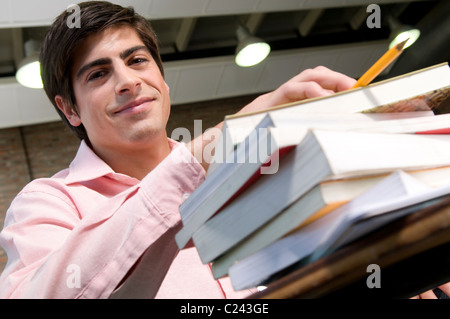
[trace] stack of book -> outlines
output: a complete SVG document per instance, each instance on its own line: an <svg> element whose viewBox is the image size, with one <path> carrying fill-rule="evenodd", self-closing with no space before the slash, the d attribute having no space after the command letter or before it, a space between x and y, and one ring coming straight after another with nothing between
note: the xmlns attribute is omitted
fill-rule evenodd
<svg viewBox="0 0 450 319"><path fill-rule="evenodd" d="M205 181L180 207L183 226L175 238L180 249L193 242L203 263L211 263L215 278L230 276L234 288L238 290L265 284L292 265L309 263L325 256L354 240L392 221L433 203L450 193L450 114L436 114L435 110L450 97L450 72L448 64L444 63L398 77L328 96L276 107L262 112L225 118L223 130Z"/></svg>

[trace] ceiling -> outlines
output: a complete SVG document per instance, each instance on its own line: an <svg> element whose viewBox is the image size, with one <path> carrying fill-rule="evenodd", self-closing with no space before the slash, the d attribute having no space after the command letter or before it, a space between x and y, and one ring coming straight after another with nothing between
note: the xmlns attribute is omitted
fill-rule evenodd
<svg viewBox="0 0 450 319"><path fill-rule="evenodd" d="M171 97L173 105L265 92L273 89L302 70L319 65L323 65L357 78L386 51L391 29L388 22L390 16L403 23L414 25L421 29L422 35L418 42L406 50L395 63L380 78L393 76L449 60L450 56L450 0L411 1L393 0L377 0L380 10L380 28L369 28L365 20L374 12L366 10L374 0L166 0L116 0L115 3L132 6L141 14L150 20L159 37L167 82L171 89ZM24 55L23 43L30 38L41 39L54 17L74 1L52 0L0 0L0 128L28 125L58 120L57 115L43 91L21 87L14 79L15 68ZM269 42L272 48L269 58L259 65L248 68L236 67L233 56L237 41L235 30L240 23L246 25L253 34Z"/></svg>

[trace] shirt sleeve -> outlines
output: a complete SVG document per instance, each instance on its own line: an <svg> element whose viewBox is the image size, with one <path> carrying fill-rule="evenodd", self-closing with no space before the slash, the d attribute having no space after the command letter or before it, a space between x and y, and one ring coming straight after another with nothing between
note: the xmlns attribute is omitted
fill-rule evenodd
<svg viewBox="0 0 450 319"><path fill-rule="evenodd" d="M180 144L174 148L168 157L163 161L136 186L115 196L95 203L93 211L79 213L75 202L65 190L50 179L38 180L32 182L15 198L7 213L3 230L0 235L0 242L8 255L8 262L0 278L0 298L108 298L112 293L143 258L154 270L145 286L145 295L150 297L155 295L170 265L178 252L174 237L180 226L179 208L184 194L194 191L204 179L204 170L185 147Z"/></svg>

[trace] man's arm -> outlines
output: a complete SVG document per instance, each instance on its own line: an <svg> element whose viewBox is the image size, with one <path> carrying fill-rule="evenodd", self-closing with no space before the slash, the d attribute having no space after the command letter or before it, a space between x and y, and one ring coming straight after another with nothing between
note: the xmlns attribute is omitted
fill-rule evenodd
<svg viewBox="0 0 450 319"><path fill-rule="evenodd" d="M147 283L142 291L133 293L147 298L154 297L178 251L174 237L180 226L180 218L178 208L181 203L184 192L192 192L203 181L204 172L198 163L192 163L192 156L181 144L154 170L137 185L112 197L98 195L82 196L73 196L83 191L88 192L88 188L75 184L70 188L53 179L40 179L29 184L16 198L8 211L4 228L0 236L0 242L7 252L9 260L0 280L0 298L107 298L129 276L144 257L149 271L146 278L140 278Z"/></svg>
<svg viewBox="0 0 450 319"><path fill-rule="evenodd" d="M286 82L274 91L261 95L240 110L237 114L249 113L267 109L274 106L285 104L310 98L324 96L349 89L355 84L355 80L341 73L333 71L323 66L320 66L313 69L308 69L300 73ZM186 145L206 171L208 169L211 159L205 156L213 153L211 151L217 142L216 138L223 125L223 121L211 129L207 130L204 134L194 139ZM204 152L205 148L208 148L209 152Z"/></svg>

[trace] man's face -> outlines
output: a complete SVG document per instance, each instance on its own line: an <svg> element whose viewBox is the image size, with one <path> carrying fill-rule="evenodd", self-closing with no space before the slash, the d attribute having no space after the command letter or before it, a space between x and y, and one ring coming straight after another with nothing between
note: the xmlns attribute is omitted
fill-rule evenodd
<svg viewBox="0 0 450 319"><path fill-rule="evenodd" d="M114 27L88 37L75 53L72 80L78 114L65 108L64 112L73 126L78 126L81 122L86 129L90 141L94 149L127 148L135 144L147 144L154 140L164 140L160 137L166 136L165 129L170 111L169 89L165 82L157 65L142 41L134 30L129 27Z"/></svg>

